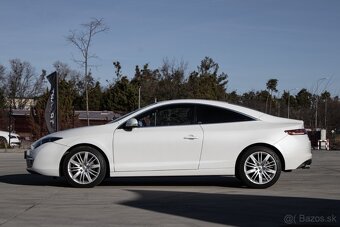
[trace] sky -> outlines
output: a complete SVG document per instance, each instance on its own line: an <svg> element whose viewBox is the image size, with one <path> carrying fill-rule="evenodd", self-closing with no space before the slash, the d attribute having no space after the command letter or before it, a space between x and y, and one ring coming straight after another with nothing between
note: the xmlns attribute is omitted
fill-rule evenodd
<svg viewBox="0 0 340 227"><path fill-rule="evenodd" d="M0 63L9 70L9 60L17 58L32 64L39 75L43 68L49 73L53 71L53 62L60 61L66 63L73 69L82 70L72 59L80 57L78 50L65 40L71 30L82 29L80 25L89 22L93 18L102 18L110 30L94 37L90 51L99 57L89 63L96 66L91 69L93 77L101 81L103 86L107 85L106 80L112 81L114 77L113 61L120 61L124 75L133 76L136 65L142 66L147 63L153 69L160 67L164 59L188 63L187 73L195 70L205 56L211 57L220 65L220 72L228 73L229 79L227 91L236 91L240 94L244 92L266 89L266 83L270 78L278 79L278 91L287 90L294 94L304 87L313 93L319 93L326 89L334 95L340 95L340 1L336 0L245 0L241 1L223 0L60 0L0 0Z"/></svg>

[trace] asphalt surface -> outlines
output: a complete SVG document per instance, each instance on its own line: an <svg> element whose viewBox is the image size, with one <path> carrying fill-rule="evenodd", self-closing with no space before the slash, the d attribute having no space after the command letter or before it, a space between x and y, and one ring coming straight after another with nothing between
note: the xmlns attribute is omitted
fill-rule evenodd
<svg viewBox="0 0 340 227"><path fill-rule="evenodd" d="M69 187L63 179L54 179L50 177L28 174L25 170L25 162L21 151L13 152L0 152L0 226L138 226L274 226L297 225L308 226L312 225L321 226L340 226L340 151L314 151L312 168L308 170L297 170L290 173L282 173L280 180L270 188L261 190L245 188L234 177L187 177L113 178L106 180L99 186L89 189L78 189Z"/></svg>

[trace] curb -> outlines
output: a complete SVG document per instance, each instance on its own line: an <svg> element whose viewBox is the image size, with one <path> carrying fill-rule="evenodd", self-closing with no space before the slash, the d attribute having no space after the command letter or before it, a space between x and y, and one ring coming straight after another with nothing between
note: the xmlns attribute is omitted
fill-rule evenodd
<svg viewBox="0 0 340 227"><path fill-rule="evenodd" d="M0 149L0 153L25 153L23 152L28 149L23 148L9 148L7 149Z"/></svg>

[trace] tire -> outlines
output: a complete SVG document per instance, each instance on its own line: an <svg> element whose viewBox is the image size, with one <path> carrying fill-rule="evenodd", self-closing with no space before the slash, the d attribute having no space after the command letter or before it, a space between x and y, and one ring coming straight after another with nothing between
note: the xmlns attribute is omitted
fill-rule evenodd
<svg viewBox="0 0 340 227"><path fill-rule="evenodd" d="M277 154L272 150L266 147L256 146L249 149L243 154L237 167L237 171L236 175L241 181L245 185L252 188L256 188L260 189L269 187L276 183L280 176L282 168L281 162Z"/></svg>
<svg viewBox="0 0 340 227"><path fill-rule="evenodd" d="M86 146L81 146L73 149L67 154L64 160L63 165L63 173L65 177L69 184L75 187L82 188L88 188L93 187L101 183L105 177L106 173L106 168L107 168L105 160L103 156L99 151L94 148Z"/></svg>

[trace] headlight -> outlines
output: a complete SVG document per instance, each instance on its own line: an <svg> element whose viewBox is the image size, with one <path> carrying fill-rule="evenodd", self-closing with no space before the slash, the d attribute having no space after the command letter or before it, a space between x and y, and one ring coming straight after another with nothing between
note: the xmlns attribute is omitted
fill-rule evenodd
<svg viewBox="0 0 340 227"><path fill-rule="evenodd" d="M52 142L62 139L61 137L46 137L44 138L43 138L39 140L32 144L33 149L35 149L44 144L50 142Z"/></svg>

